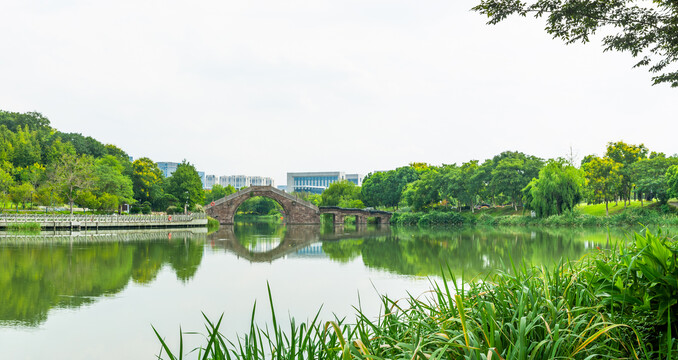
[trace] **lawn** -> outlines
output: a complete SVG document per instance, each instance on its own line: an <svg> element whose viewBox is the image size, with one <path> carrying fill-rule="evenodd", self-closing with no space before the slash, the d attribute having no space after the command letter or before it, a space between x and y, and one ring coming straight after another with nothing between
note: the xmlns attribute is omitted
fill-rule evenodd
<svg viewBox="0 0 678 360"><path fill-rule="evenodd" d="M583 214L586 214L596 216L605 216L605 203L595 204L590 205L584 204L580 204L575 208ZM624 205L621 201L616 204L613 202L608 203L608 206L610 215L620 212L624 210ZM631 201L629 205L627 202L627 208L641 208L641 201ZM642 205L647 206L655 202L644 201Z"/></svg>

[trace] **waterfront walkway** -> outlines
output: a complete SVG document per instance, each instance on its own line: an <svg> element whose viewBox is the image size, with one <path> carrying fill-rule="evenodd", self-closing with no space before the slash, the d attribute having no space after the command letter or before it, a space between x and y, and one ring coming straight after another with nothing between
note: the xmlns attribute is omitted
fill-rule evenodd
<svg viewBox="0 0 678 360"><path fill-rule="evenodd" d="M194 213L196 214L180 215L78 215L30 214L0 214L0 229L6 229L14 224L35 223L39 224L42 229L58 229L81 230L140 228L182 228L203 226L207 226L207 216L203 213Z"/></svg>

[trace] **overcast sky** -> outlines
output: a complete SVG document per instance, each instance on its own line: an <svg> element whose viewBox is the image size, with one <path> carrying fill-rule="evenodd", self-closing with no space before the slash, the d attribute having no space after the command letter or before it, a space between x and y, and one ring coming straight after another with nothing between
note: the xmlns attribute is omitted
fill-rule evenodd
<svg viewBox="0 0 678 360"><path fill-rule="evenodd" d="M272 176L278 185L286 183L285 172L322 171L368 172L394 168L415 161L436 164L483 160L505 150L517 150L544 158L564 156L572 149L579 158L592 153L602 154L608 141L642 142L651 150L674 154L678 89L652 85L647 69L632 69L635 60L628 54L604 53L599 42L568 46L544 33L542 21L518 18L493 26L485 24L486 18L470 10L477 2L464 0L428 1L373 0L251 1L133 1L7 0L0 2L0 109L19 112L38 111L49 118L53 127L66 132L78 132L118 146L135 158L146 156L156 161L189 161L208 174L225 175L238 174Z"/></svg>

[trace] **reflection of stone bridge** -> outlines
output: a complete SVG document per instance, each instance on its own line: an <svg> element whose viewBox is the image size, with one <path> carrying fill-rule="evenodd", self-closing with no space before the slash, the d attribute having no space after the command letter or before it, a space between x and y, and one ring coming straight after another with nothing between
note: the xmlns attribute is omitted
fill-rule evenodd
<svg viewBox="0 0 678 360"><path fill-rule="evenodd" d="M292 225L286 227L280 243L276 248L263 252L254 252L245 247L240 241L234 230L234 226L221 226L217 232L207 235L213 247L223 248L237 255L238 257L246 259L252 262L271 262L288 254L296 252L310 245L319 241L332 241L379 236L386 236L392 233L390 228L381 226L369 229L364 226L356 227L356 231L345 232L342 226L333 228L334 232L327 234L321 234L319 225Z"/></svg>
<svg viewBox="0 0 678 360"><path fill-rule="evenodd" d="M217 247L221 247L235 254L239 257L244 258L252 262L270 262L286 255L290 253L295 252L319 240L319 232L317 226L309 225L299 225L287 227L279 245L275 248L264 252L254 252L242 245L235 233L234 226L221 226L217 232L209 235L213 245Z"/></svg>
<svg viewBox="0 0 678 360"><path fill-rule="evenodd" d="M375 218L377 223L382 223L387 224L391 218L391 213L383 211L356 209L348 209L336 207L318 207L309 202L303 200L270 186L252 186L218 200L206 207L206 213L217 220L222 224L233 224L235 215L239 206L245 201L251 197L260 196L273 199L281 205L283 214L284 221L288 224L320 224L320 214L331 214L334 218L334 223L343 223L346 216L354 216L358 224L366 223L369 216Z"/></svg>

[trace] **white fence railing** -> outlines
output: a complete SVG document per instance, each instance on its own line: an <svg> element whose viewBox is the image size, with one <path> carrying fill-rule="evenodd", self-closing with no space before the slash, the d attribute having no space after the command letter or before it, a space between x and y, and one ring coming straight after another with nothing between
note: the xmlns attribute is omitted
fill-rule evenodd
<svg viewBox="0 0 678 360"><path fill-rule="evenodd" d="M68 214L64 215L46 214L0 214L0 223L24 223L28 222L43 223L47 222L51 223L56 222L76 222L85 223L89 222L96 223L165 223L188 222L198 219L206 219L205 213L185 214L168 215L76 215L72 215Z"/></svg>

